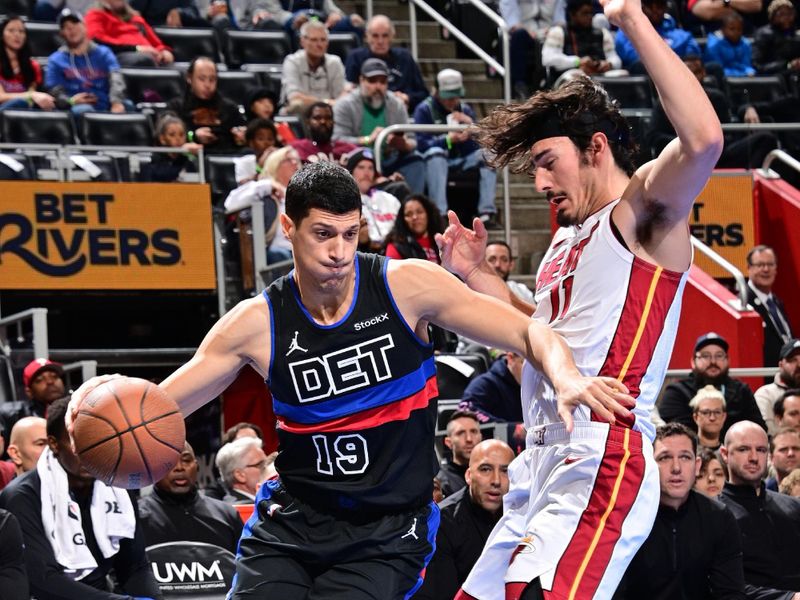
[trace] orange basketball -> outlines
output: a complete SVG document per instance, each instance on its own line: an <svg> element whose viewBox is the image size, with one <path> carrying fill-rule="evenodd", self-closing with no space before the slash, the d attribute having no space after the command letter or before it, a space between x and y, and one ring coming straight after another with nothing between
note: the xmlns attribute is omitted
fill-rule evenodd
<svg viewBox="0 0 800 600"><path fill-rule="evenodd" d="M185 445L185 423L178 406L160 387L146 380L129 377L120 377L99 385L86 395L75 418L73 434L76 450L82 464L93 476L109 485L131 489L144 487L161 479L175 466Z"/></svg>

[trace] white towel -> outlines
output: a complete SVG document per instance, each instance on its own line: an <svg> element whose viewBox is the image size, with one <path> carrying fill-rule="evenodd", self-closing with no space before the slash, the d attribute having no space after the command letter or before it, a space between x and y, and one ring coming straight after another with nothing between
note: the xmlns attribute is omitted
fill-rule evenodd
<svg viewBox="0 0 800 600"><path fill-rule="evenodd" d="M67 474L50 449L46 448L36 465L41 482L41 512L44 531L54 551L56 560L64 569L65 574L78 581L96 569L98 565L85 542L79 504L70 498ZM93 489L90 510L95 539L104 558L109 558L118 552L121 538L134 538L136 524L135 513L129 496L126 490L111 487L96 479Z"/></svg>

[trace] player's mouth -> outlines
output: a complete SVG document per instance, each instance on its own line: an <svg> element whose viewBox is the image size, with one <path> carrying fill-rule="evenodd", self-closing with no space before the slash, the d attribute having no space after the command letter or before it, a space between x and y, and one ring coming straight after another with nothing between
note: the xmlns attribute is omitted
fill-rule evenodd
<svg viewBox="0 0 800 600"><path fill-rule="evenodd" d="M568 199L566 195L552 195L548 194L548 200L552 205L557 206L564 201Z"/></svg>

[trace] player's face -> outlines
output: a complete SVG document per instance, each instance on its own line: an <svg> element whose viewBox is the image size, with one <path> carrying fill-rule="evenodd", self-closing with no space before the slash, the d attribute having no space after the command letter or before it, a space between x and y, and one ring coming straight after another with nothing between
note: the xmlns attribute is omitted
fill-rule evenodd
<svg viewBox="0 0 800 600"><path fill-rule="evenodd" d="M505 281L508 279L510 272L513 267L513 262L507 248L500 244L490 244L485 251L485 259L494 269L497 274Z"/></svg>
<svg viewBox="0 0 800 600"><path fill-rule="evenodd" d="M52 452L62 467L72 479L73 481L88 482L95 478L82 466L80 458L73 452L67 433L66 432L58 439L53 436L48 436L48 443Z"/></svg>
<svg viewBox="0 0 800 600"><path fill-rule="evenodd" d="M800 467L800 434L788 432L776 436L773 441L774 449L771 455L771 461L777 472L782 476L786 475L796 468Z"/></svg>
<svg viewBox="0 0 800 600"><path fill-rule="evenodd" d="M800 396L789 396L784 401L784 413L782 418L776 417L780 426L783 427L800 428Z"/></svg>
<svg viewBox="0 0 800 600"><path fill-rule="evenodd" d="M724 470L721 463L716 459L712 459L705 467L701 469L695 483L695 489L705 494L710 497L715 497L719 495L723 488L725 480Z"/></svg>
<svg viewBox="0 0 800 600"><path fill-rule="evenodd" d="M699 430L709 437L718 436L722 428L726 418L726 412L720 399L716 398L707 398L701 400L693 414L693 418Z"/></svg>
<svg viewBox="0 0 800 600"><path fill-rule="evenodd" d="M728 444L721 449L722 455L727 464L731 483L738 485L759 485L766 472L769 447L766 433L757 425L739 428L734 434L729 436Z"/></svg>
<svg viewBox="0 0 800 600"><path fill-rule="evenodd" d="M198 464L194 452L190 446L186 444L174 468L162 479L154 485L161 490L177 495L182 494L188 494L196 485L198 469Z"/></svg>
<svg viewBox="0 0 800 600"><path fill-rule="evenodd" d="M779 361L779 365L780 375L783 382L789 388L793 388L800 387L800 352L796 352Z"/></svg>
<svg viewBox="0 0 800 600"><path fill-rule="evenodd" d="M513 459L513 454L506 448L493 445L487 450L476 450L481 456L474 455L470 461L470 466L465 475L472 500L488 512L496 513L502 509L502 499L509 489L508 466Z"/></svg>
<svg viewBox="0 0 800 600"><path fill-rule="evenodd" d="M58 373L51 370L44 370L37 374L30 382L29 387L25 388L29 398L37 402L45 404L49 404L65 395L65 386L62 378Z"/></svg>
<svg viewBox="0 0 800 600"><path fill-rule="evenodd" d="M353 263L358 242L358 234L360 226L360 211L354 210L345 214L336 214L312 208L309 213L300 223L297 228L286 215L281 215L282 223L286 223L284 230L292 243L296 274L302 290L304 286L314 286L318 291L333 292L341 290L349 282L353 272Z"/></svg>
<svg viewBox="0 0 800 600"><path fill-rule="evenodd" d="M661 493L661 503L676 508L683 504L695 482L700 462L696 459L691 440L685 435L673 435L656 441L654 447L654 454L659 470Z"/></svg>
<svg viewBox="0 0 800 600"><path fill-rule="evenodd" d="M556 219L558 224L563 227L582 223L591 213L587 190L591 189L591 175L588 161L568 137L562 136L539 140L530 148L533 159L533 174L537 191L546 193L548 201L557 207Z"/></svg>
<svg viewBox="0 0 800 600"><path fill-rule="evenodd" d="M728 355L724 348L715 344L708 344L697 351L692 361L692 365L695 375L701 375L707 380L712 381L726 375L729 368Z"/></svg>
<svg viewBox="0 0 800 600"><path fill-rule="evenodd" d="M761 290L771 290L776 278L777 272L777 264L775 255L770 249L753 253L750 264L748 266L748 275L750 279L757 288Z"/></svg>
<svg viewBox="0 0 800 600"><path fill-rule="evenodd" d="M450 425L451 432L445 439L445 444L451 448L454 461L458 464L468 464L473 449L482 439L482 435L477 422L473 418L462 417L453 421Z"/></svg>

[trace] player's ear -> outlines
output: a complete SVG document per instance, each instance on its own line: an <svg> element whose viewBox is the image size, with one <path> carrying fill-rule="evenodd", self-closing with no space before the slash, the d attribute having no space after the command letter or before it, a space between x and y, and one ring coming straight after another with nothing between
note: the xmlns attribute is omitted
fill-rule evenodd
<svg viewBox="0 0 800 600"><path fill-rule="evenodd" d="M22 463L21 456L20 458L18 447L14 444L10 444L7 449L7 453L13 464L19 467Z"/></svg>
<svg viewBox="0 0 800 600"><path fill-rule="evenodd" d="M47 435L47 441L48 445L55 456L58 456L58 441L55 436Z"/></svg>
<svg viewBox="0 0 800 600"><path fill-rule="evenodd" d="M452 449L452 442L449 437L445 436L443 439L443 443L447 448Z"/></svg>
<svg viewBox="0 0 800 600"><path fill-rule="evenodd" d="M281 213L279 217L280 221L280 225L283 233L288 240L291 241L295 230L295 225L291 218L286 215L285 213Z"/></svg>

